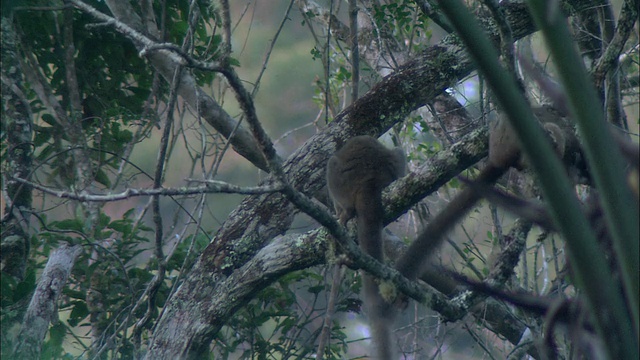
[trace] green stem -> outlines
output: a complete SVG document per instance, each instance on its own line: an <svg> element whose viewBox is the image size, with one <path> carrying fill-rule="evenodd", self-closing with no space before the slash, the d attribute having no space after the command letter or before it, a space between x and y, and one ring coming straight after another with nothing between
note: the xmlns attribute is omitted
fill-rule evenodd
<svg viewBox="0 0 640 360"><path fill-rule="evenodd" d="M594 317L596 327L611 358L620 359L637 359L637 344L622 295L611 280L612 276L595 237L583 213L564 169L554 153L550 144L518 87L514 78L503 69L498 60L497 52L474 18L459 0L439 0L440 6L453 24L493 91L502 110L506 112L512 125L533 168L538 175L540 183L554 221L564 236L568 247L568 254L575 277L576 283L585 293L588 307Z"/></svg>

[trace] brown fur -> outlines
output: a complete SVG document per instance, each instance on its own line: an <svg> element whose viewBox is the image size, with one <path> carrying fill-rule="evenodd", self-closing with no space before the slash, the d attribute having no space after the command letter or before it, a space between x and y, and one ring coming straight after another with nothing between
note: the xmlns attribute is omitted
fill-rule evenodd
<svg viewBox="0 0 640 360"><path fill-rule="evenodd" d="M405 173L406 165L404 154L401 149L388 149L370 136L359 136L351 139L329 159L327 170L327 186L341 224L345 224L352 217L357 216L358 241L363 251L380 261L383 261L382 230L383 213L381 193L385 187ZM376 359L387 360L393 357L393 349L390 330L391 321L380 316L383 308L388 307L380 294L376 279L367 274L363 274L364 299L371 325L373 343L376 349Z"/></svg>

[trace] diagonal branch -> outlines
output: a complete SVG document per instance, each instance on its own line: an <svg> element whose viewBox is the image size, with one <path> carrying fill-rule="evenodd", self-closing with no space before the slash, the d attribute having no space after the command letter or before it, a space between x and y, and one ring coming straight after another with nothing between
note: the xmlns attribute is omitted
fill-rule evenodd
<svg viewBox="0 0 640 360"><path fill-rule="evenodd" d="M229 138L235 151L261 169L266 171L266 164L250 133L244 128L224 110L217 101L210 96L196 84L196 80L188 72L181 72L178 93L193 109L197 109L200 116L225 137ZM116 17L112 17L98 11L94 8L79 0L69 0L74 6L110 26L131 40L138 50L145 54L144 49L157 45L157 42L145 35L141 19L134 15L136 14L130 3L119 1L107 1L109 7ZM178 65L186 65L184 58L179 56L176 52L164 50L159 52L152 52L146 54L151 63L167 81L171 81L175 70Z"/></svg>
<svg viewBox="0 0 640 360"><path fill-rule="evenodd" d="M281 193L247 197L229 217L200 258L180 288L168 302L164 312L158 323L149 347L148 359L196 358L206 350L216 330L210 326L225 321L214 306L201 304L206 299L213 299L224 290L221 286L229 277L241 273L241 268L274 237L287 231L296 212L295 206ZM365 134L378 136L403 119L412 111L432 100L445 89L452 86L469 74L474 68L470 58L456 37L448 36L440 43L429 48L387 77L338 115L328 128L310 139L285 161L283 169L286 180L293 188L310 195L319 192L324 185L324 171L326 162L337 146L351 136ZM514 41L532 33L535 28L524 4L503 2L501 6L512 30ZM496 44L500 40L497 30L489 18L482 18L485 29ZM418 195L410 201L404 201L393 210L409 208ZM448 175L436 177L438 181L446 181ZM411 175L406 178L407 183L413 179ZM466 160L476 159L472 157L461 157ZM434 174L443 169L434 169Z"/></svg>

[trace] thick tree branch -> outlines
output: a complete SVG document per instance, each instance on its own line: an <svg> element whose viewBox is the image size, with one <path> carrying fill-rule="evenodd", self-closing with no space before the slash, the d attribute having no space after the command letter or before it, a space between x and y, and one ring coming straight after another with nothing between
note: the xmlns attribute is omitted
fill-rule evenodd
<svg viewBox="0 0 640 360"><path fill-rule="evenodd" d="M625 0L623 4L615 33L612 38L603 54L598 60L593 70L593 79L597 88L601 88L607 73L612 70L614 65L618 63L618 58L623 51L623 47L627 40L632 30L634 25L638 18L638 0Z"/></svg>
<svg viewBox="0 0 640 360"><path fill-rule="evenodd" d="M1 50L2 58L1 82L2 106L2 130L6 132L6 151L3 155L3 161L6 165L2 168L2 196L5 196L6 204L4 211L6 215L2 220L2 235L0 249L0 259L3 274L11 275L20 280L24 278L30 246L30 240L28 236L29 218L29 212L32 206L32 189L27 185L18 182L7 175L11 174L28 178L32 170L33 152L32 147L33 125L33 115L27 98L25 94L23 74L19 59L19 53L16 44L16 35L8 17L1 16L2 34L2 46Z"/></svg>
<svg viewBox="0 0 640 360"><path fill-rule="evenodd" d="M213 309L202 309L202 302L214 298L221 290L220 286L230 276L236 273L273 237L286 231L289 227L296 209L281 193L249 197L232 213L185 280L178 292L169 300L151 341L147 358L197 358L202 350L206 349L213 335L209 329L209 325L219 321ZM388 76L352 105L344 110L325 131L312 137L285 162L284 169L289 184L305 194L315 194L324 186L324 166L329 157L340 143L355 135L366 134L378 136L403 119L412 111L432 100L445 89L454 85L473 70L473 63L456 37L450 36L437 45L431 47L403 66L395 73ZM513 32L514 40L534 32L534 27L524 4L509 3L501 5ZM398 206L407 210L421 195L417 193L406 193L415 197ZM485 28L497 44L499 36L495 27ZM448 177L442 176L440 180L444 182ZM492 24L488 19L484 19L486 24ZM435 174L442 169L433 169Z"/></svg>
<svg viewBox="0 0 640 360"><path fill-rule="evenodd" d="M392 187L390 195L385 196L388 212L387 221L391 221L410 206L412 199L420 199L426 194L433 192L463 169L473 164L486 155L487 133L483 130L472 134L458 144L434 156L415 173L401 179ZM165 313L174 313L178 308L185 309L197 306L204 298L191 295L183 297L187 294L207 294L205 298L214 299L224 295L229 291L226 284L231 278L219 273L203 271L206 266L212 266L201 260L196 264L195 269L175 297L173 302L168 304ZM221 315L217 312L205 312L198 310L194 313L178 311L175 317L163 317L156 328L165 330L167 326L179 332L179 339L192 338L198 339L203 335L205 339L212 334L200 334L200 327L184 327L178 325L191 318L211 324L223 324L234 314L226 313ZM186 349L190 342L172 342L171 351L166 348L151 349L150 355L185 358L198 356L198 348ZM205 257L212 261L219 261L221 270L232 275L245 273L244 266L231 272L229 266L238 260L237 256L243 255L234 248L228 248L227 257L209 257L219 255L215 252L205 251ZM375 263L364 261L357 264L375 275L388 279L393 277L392 273L382 271L380 266ZM431 306L444 312L444 308L440 308L437 304L446 304L436 297L432 297ZM255 240L252 234L239 240L247 246ZM259 217L254 216L244 219L259 224ZM306 251L304 243L296 246L297 251ZM271 207L281 204L272 200L268 200ZM315 264L307 261L308 266ZM244 224L249 227L254 224ZM160 347L159 342L153 342ZM199 274L197 278L191 276ZM448 314L458 313L453 311Z"/></svg>
<svg viewBox="0 0 640 360"><path fill-rule="evenodd" d="M210 96L205 93L196 83L194 78L188 72L182 72L178 94L203 118L214 128L231 141L234 150L258 167L263 170L267 170L266 164L251 135L241 126ZM106 1L116 18L105 15L79 0L69 0L74 6L113 27L119 32L128 37L141 52L146 48L157 45L156 41L146 36L141 20L128 2L116 1ZM151 52L147 57L168 82L172 79L176 66L185 65L185 60L172 51Z"/></svg>
<svg viewBox="0 0 640 360"><path fill-rule="evenodd" d="M44 269L28 308L20 331L18 335L14 354L17 359L38 359L42 348L42 343L51 323L57 318L57 303L77 258L83 250L79 245L71 246L63 245L53 251Z"/></svg>

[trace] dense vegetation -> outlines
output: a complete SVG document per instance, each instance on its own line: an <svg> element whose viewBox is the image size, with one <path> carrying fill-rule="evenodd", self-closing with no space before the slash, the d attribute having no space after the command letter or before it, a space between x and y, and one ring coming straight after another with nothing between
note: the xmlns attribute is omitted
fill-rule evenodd
<svg viewBox="0 0 640 360"><path fill-rule="evenodd" d="M501 1L332 1L249 2L165 0L161 1L18 0L2 2L2 183L1 282L2 358L20 359L356 358L370 355L369 329L361 310L359 269L391 283L405 309L393 327L398 350L408 359L437 358L638 358L638 97L638 0ZM334 220L324 185L326 161L347 138L364 133L405 149L411 172L384 195L388 265L373 262L361 254L345 230ZM489 125L499 116L509 120L522 142L523 167L509 171L495 186L478 185L476 190L489 200L471 208L470 214L454 223L435 254L423 254L432 265L416 283L405 280L394 271L394 260L448 204L486 164ZM565 130L561 164L532 114L542 103L551 107Z"/></svg>

